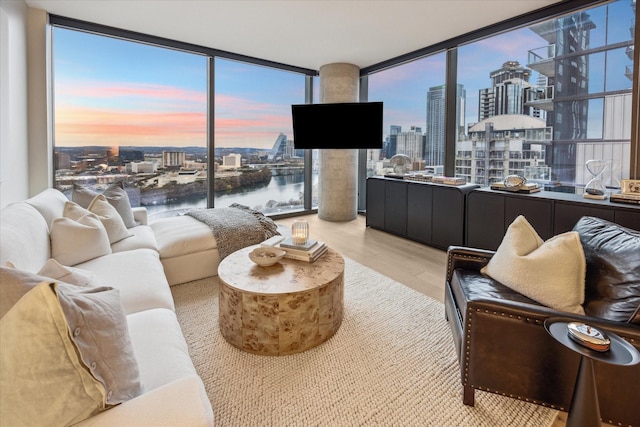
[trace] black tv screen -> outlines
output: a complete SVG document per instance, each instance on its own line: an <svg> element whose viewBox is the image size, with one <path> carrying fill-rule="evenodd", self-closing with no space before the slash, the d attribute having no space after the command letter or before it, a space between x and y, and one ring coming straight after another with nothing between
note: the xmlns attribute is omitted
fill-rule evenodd
<svg viewBox="0 0 640 427"><path fill-rule="evenodd" d="M293 141L295 149L357 149L382 148L383 108L383 102L367 102L363 103L336 103L292 105L293 133Z"/></svg>

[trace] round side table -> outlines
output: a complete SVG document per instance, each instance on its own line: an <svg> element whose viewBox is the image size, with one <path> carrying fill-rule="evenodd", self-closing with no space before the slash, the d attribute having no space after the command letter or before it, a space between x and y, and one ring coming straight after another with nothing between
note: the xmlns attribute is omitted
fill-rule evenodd
<svg viewBox="0 0 640 427"><path fill-rule="evenodd" d="M640 363L640 354L636 348L612 332L604 331L600 326L596 327L605 332L611 342L609 350L602 352L592 350L577 343L569 337L567 325L577 320L564 318L549 318L544 323L545 329L554 339L573 351L581 355L579 369L574 388L566 425L568 427L584 427L601 426L598 398L593 366L594 360L615 365L628 366Z"/></svg>

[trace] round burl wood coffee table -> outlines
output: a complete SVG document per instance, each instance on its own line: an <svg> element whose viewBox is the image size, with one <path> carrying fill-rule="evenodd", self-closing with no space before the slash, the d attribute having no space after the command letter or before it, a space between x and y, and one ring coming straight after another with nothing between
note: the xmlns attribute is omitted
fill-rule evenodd
<svg viewBox="0 0 640 427"><path fill-rule="evenodd" d="M247 254L257 246L251 246L235 252L222 260L217 270L220 279L219 304L219 326L222 334L229 343L242 350L259 355L286 355L304 351L320 344L332 337L341 325L343 313L344 275L344 260L340 254L329 248L323 256L313 263L284 258L273 266L261 267L253 263Z"/></svg>

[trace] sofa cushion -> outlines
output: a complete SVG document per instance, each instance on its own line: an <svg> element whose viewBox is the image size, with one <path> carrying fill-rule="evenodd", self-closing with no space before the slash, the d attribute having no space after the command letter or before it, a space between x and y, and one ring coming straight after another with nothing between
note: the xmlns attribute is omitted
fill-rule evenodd
<svg viewBox="0 0 640 427"><path fill-rule="evenodd" d="M127 229L131 233L131 237L122 240L111 245L112 252L119 252L137 249L150 249L158 252L158 246L155 235L151 227L147 225L140 225Z"/></svg>
<svg viewBox="0 0 640 427"><path fill-rule="evenodd" d="M168 309L158 308L134 313L127 316L129 331L140 370L140 376L144 393L176 380L196 374L181 328L174 311ZM212 349L212 358L216 350Z"/></svg>
<svg viewBox="0 0 640 427"><path fill-rule="evenodd" d="M161 258L170 258L217 248L217 243L210 228L206 224L190 216L182 215L172 217L164 218L154 221L150 225L155 233Z"/></svg>
<svg viewBox="0 0 640 427"><path fill-rule="evenodd" d="M24 295L0 321L0 340L2 344L0 355L0 393L2 400L0 407L0 425L70 425L92 416L105 409L105 389L83 364L71 337L66 320L55 293L49 283L43 282Z"/></svg>
<svg viewBox="0 0 640 427"><path fill-rule="evenodd" d="M26 200L26 202L38 210L45 220L49 228L51 227L53 220L63 216L64 205L68 200L64 194L58 190L51 188L45 190L33 197Z"/></svg>
<svg viewBox="0 0 640 427"><path fill-rule="evenodd" d="M128 195L125 189L122 180L118 182L110 185L102 194L113 207L117 210L124 222L126 227L129 228L136 226L136 224ZM74 183L72 194L72 201L87 209L90 204L99 193L89 188Z"/></svg>
<svg viewBox="0 0 640 427"><path fill-rule="evenodd" d="M583 308L586 266L584 254L578 233L574 231L556 235L544 242L523 215L519 215L511 224L495 254L481 272L507 286L540 303L555 309L584 315Z"/></svg>
<svg viewBox="0 0 640 427"><path fill-rule="evenodd" d="M586 314L608 320L640 324L640 232L632 230L602 219L593 217L582 217L575 225L574 230L579 233L586 259L586 277L585 302L584 306Z"/></svg>
<svg viewBox="0 0 640 427"><path fill-rule="evenodd" d="M16 202L0 210L0 264L4 265L6 262L10 262L18 268L34 272L41 268L50 257L50 243L49 228L45 220L35 207L23 202Z"/></svg>
<svg viewBox="0 0 640 427"><path fill-rule="evenodd" d="M90 213L75 220L64 217L58 218L53 221L50 234L51 242L51 256L62 264L71 266L108 254L112 252L107 232L100 220L96 215Z"/></svg>
<svg viewBox="0 0 640 427"><path fill-rule="evenodd" d="M113 287L119 290L122 301L126 314L159 307L174 310L175 306L167 280L157 252L147 249L138 249L129 251L114 253L93 259L75 266L87 270L94 272L96 281L105 286Z"/></svg>

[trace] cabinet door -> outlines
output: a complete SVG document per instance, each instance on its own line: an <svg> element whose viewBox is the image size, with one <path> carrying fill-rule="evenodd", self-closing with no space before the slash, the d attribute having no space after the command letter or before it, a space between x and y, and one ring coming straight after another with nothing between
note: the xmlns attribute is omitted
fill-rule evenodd
<svg viewBox="0 0 640 427"><path fill-rule="evenodd" d="M407 238L426 244L430 244L432 239L432 195L433 191L432 186L419 184L408 184Z"/></svg>
<svg viewBox="0 0 640 427"><path fill-rule="evenodd" d="M640 231L640 209L634 210L629 210L615 209L615 222L625 227Z"/></svg>
<svg viewBox="0 0 640 427"><path fill-rule="evenodd" d="M408 183L401 181L386 181L385 196L385 211L384 220L385 224L384 229L389 232L405 237L407 233L407 191Z"/></svg>
<svg viewBox="0 0 640 427"><path fill-rule="evenodd" d="M505 203L503 194L490 193L479 191L473 191L467 195L467 204L466 241L465 245L469 247L492 250L496 250L500 244L506 230L505 226L504 207Z"/></svg>
<svg viewBox="0 0 640 427"><path fill-rule="evenodd" d="M369 226L380 229L384 229L385 189L385 181L373 178L369 178L367 181L366 206L367 211L366 214L366 225Z"/></svg>
<svg viewBox="0 0 640 427"><path fill-rule="evenodd" d="M557 234L572 230L577 221L583 216L591 216L601 218L613 222L615 218L615 213L614 209L603 206L592 206L582 203L569 203L556 201L555 205L554 220L554 233Z"/></svg>
<svg viewBox="0 0 640 427"><path fill-rule="evenodd" d="M528 195L506 195L505 206L505 231L517 216L523 215L536 231L543 240L545 240L553 236L552 222L553 216L553 201L546 199L528 197Z"/></svg>
<svg viewBox="0 0 640 427"><path fill-rule="evenodd" d="M434 187L433 192L433 201L432 236L431 245L445 250L451 245L464 245L465 198L463 193L456 188L443 187Z"/></svg>

